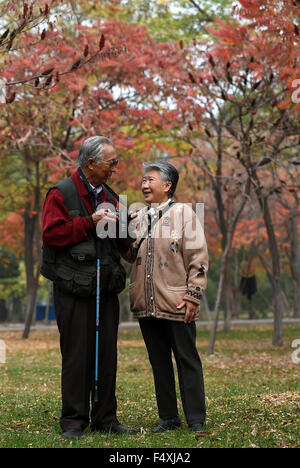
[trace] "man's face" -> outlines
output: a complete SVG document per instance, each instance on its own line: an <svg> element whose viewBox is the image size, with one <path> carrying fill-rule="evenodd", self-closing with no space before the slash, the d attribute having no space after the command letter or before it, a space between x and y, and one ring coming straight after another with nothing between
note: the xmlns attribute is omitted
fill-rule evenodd
<svg viewBox="0 0 300 468"><path fill-rule="evenodd" d="M87 177L89 182L95 187L101 184L106 183L108 178L112 175L118 162L116 158L116 153L114 147L110 145L103 145L104 153L104 157L102 161L98 162L90 157L87 168L88 172Z"/></svg>
<svg viewBox="0 0 300 468"><path fill-rule="evenodd" d="M143 178L142 185L142 190L146 203L150 204L155 203L160 204L168 200L168 192L172 185L170 182L164 183L161 178L159 171L155 170L151 170L146 173Z"/></svg>

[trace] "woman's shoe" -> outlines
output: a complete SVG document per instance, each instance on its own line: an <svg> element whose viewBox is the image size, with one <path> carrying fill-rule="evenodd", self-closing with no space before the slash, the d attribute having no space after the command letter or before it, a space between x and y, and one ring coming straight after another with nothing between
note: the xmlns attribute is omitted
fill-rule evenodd
<svg viewBox="0 0 300 468"><path fill-rule="evenodd" d="M169 430L173 430L181 426L181 421L179 417L175 417L177 418L173 418L160 421L162 422L153 430L154 433L158 433L163 432Z"/></svg>

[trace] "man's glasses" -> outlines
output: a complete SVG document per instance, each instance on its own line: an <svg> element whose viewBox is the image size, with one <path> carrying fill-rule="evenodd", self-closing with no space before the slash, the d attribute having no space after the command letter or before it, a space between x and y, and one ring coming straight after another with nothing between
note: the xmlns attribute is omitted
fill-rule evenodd
<svg viewBox="0 0 300 468"><path fill-rule="evenodd" d="M117 165L119 161L118 159L113 159L115 160L107 161L101 161L107 164L111 167L113 167L117 166Z"/></svg>

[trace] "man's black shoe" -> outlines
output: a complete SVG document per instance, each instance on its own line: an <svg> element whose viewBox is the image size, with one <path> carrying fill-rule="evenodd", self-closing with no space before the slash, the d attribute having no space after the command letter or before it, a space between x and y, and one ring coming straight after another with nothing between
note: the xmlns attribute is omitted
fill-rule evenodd
<svg viewBox="0 0 300 468"><path fill-rule="evenodd" d="M99 429L95 429L96 432L103 433L111 433L122 434L120 433L127 434L136 434L136 432L138 432L133 429L127 428L123 426L120 424L115 424L108 427Z"/></svg>
<svg viewBox="0 0 300 468"><path fill-rule="evenodd" d="M204 432L205 426L205 424L203 423L197 423L189 425L189 430L193 432Z"/></svg>
<svg viewBox="0 0 300 468"><path fill-rule="evenodd" d="M73 428L69 429L64 432L63 432L62 436L68 438L79 439L81 438L83 434L81 430L77 429L71 429Z"/></svg>
<svg viewBox="0 0 300 468"><path fill-rule="evenodd" d="M173 430L181 426L181 422L179 417L175 417L177 418L173 418L160 421L162 422L153 430L154 433L158 433L163 432L169 430Z"/></svg>

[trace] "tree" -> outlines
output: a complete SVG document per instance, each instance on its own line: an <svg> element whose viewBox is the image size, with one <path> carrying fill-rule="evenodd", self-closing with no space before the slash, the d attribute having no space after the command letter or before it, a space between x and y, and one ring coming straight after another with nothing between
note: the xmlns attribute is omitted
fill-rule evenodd
<svg viewBox="0 0 300 468"><path fill-rule="evenodd" d="M281 171L275 174L274 187L274 195L279 206L276 212L281 224L282 237L285 241L283 251L289 262L293 285L293 309L295 318L300 317L300 267L299 230L300 202L299 197L300 179L299 171L290 165L286 164Z"/></svg>
<svg viewBox="0 0 300 468"><path fill-rule="evenodd" d="M179 133L190 132L189 141L194 141L199 153L204 155L201 160L202 166L210 176L215 173L220 183L215 185L216 202L219 207L219 220L223 230L223 238L226 239L226 227L229 228L224 217L225 210L222 201L223 195L220 189L226 176L222 171L222 153L228 158L228 147L234 150L235 163L234 167L235 173L246 174L251 181L252 191L257 199L266 229L272 262L272 278L274 305L274 331L273 344L282 345L282 318L283 314L280 254L273 216L270 207L270 199L275 185L266 186L262 177L268 169L269 173L278 171L284 162L293 165L299 146L299 136L298 107L294 106L294 115L291 106L291 92L285 82L285 67L278 60L282 44L276 45L261 28L254 29L252 24L240 24L235 21L225 22L217 19L218 30L208 29L216 38L215 44L208 46L204 41L194 41L190 47L181 48L184 55L181 59L179 50L175 73L170 77L166 64L161 65L164 83L168 83L167 93L174 99L181 115L181 120L184 126ZM209 166L212 152L218 156L217 171Z"/></svg>
<svg viewBox="0 0 300 468"><path fill-rule="evenodd" d="M18 278L20 273L19 268L19 263L16 256L11 250L4 247L0 245L0 286L7 288L8 287L16 282ZM4 321L7 320L8 312L5 299L0 297L0 321Z"/></svg>
<svg viewBox="0 0 300 468"><path fill-rule="evenodd" d="M9 68L9 63L13 61L14 57L19 55L26 54L37 40L41 41L45 40L47 35L46 28L53 31L54 25L50 19L51 7L55 7L60 3L59 0L43 0L38 2L34 0L28 3L21 1L1 1L0 6L0 27L3 32L0 37L0 51L2 74L1 81L1 85L5 95L9 87L13 85L9 79L5 80L5 74L6 68ZM40 26L45 26L39 38L35 35L30 38L29 31L34 30L39 30ZM6 96L7 101L11 103L14 98L14 93ZM23 76L21 80L24 83L30 81L29 77Z"/></svg>
<svg viewBox="0 0 300 468"><path fill-rule="evenodd" d="M104 57L100 53L105 44L105 38L102 33L98 48L91 57L87 46L76 61L65 63L61 55L59 47L64 41L64 35L69 33L61 18L76 16L75 2L71 0L43 0L38 2L34 0L28 3L19 0L16 2L9 1L0 3L0 18L4 31L0 37L0 54L2 62L2 74L0 84L0 98L8 103L13 102L19 89L23 89L25 85L38 87L42 89L48 88L55 81L57 86L62 76L74 72L93 60L100 60ZM39 53L39 48L45 56L48 66L39 60L30 63L30 54ZM27 57L26 70L17 70L16 64L21 58L25 62ZM111 53L115 54L115 49L105 50L105 54ZM78 55L73 48L74 55ZM89 3L88 0L83 4Z"/></svg>
<svg viewBox="0 0 300 468"><path fill-rule="evenodd" d="M226 129L235 140L238 147L236 155L237 160L247 171L251 179L254 192L259 203L267 231L270 251L272 259L272 271L274 302L274 330L273 345L282 345L282 317L283 313L282 296L282 291L280 279L280 255L269 204L270 192L260 176L260 168L270 165L275 172L285 159L291 160L290 155L295 152L299 145L298 135L299 129L298 119L288 112L286 101L289 94L272 62L273 45L269 48L265 37L262 33L250 35L244 27L232 26L220 22L220 29L215 33L217 37L226 39L230 42L230 46L216 45L210 59L211 71L210 77L214 84L215 94L218 100L229 107L231 111L225 124Z"/></svg>
<svg viewBox="0 0 300 468"><path fill-rule="evenodd" d="M214 23L215 15L224 17L230 12L231 6L231 2L227 0L218 0L213 2L210 0L199 1L195 0L127 0L122 3L122 7L117 11L118 19L126 23L135 23L146 26L150 34L156 41L163 42L167 42L180 41L189 42L194 38L198 38L207 34L205 27Z"/></svg>
<svg viewBox="0 0 300 468"><path fill-rule="evenodd" d="M39 277L39 269L41 262L41 243L40 218L43 200L47 189L65 174L70 174L76 167L75 159L79 148L84 139L91 135L102 134L109 136L125 159L131 156L133 149L140 136L136 128L149 126L155 128L161 120L159 114L145 107L144 101L156 94L156 84L151 73L152 61L156 51L155 44L145 29L135 28L116 22L102 23L102 30L110 51L106 52L99 37L98 22L93 25L83 26L79 25L57 44L55 68L60 74L60 67L66 67L73 72L67 73L62 72L57 83L57 77L52 70L54 64L50 61L47 65L51 71L38 83L25 85L14 101L2 106L3 112L0 121L1 160L4 170L2 174L2 201L7 205L7 199L11 200L10 210L19 212L23 219L24 233L24 252L27 277L27 308L24 338L28 337L34 310ZM31 70L41 69L41 64L51 57L51 49L48 44L37 41L27 56L19 56L11 66L9 73L24 76L29 66ZM126 43L129 53L120 55L116 47ZM82 67L73 66L84 58L84 63ZM143 47L148 49L148 54L139 52ZM99 48L104 51L102 56L98 56ZM12 172L12 160L16 170ZM14 181L19 185L15 191ZM74 50L78 51L74 57ZM51 76L54 83L50 83Z"/></svg>

